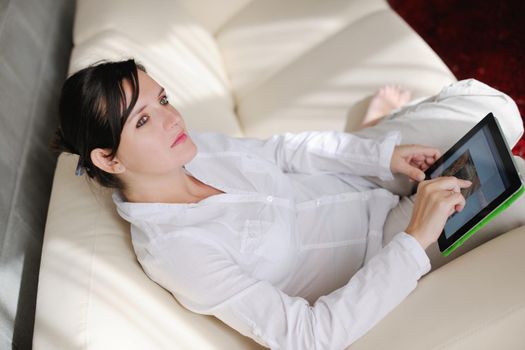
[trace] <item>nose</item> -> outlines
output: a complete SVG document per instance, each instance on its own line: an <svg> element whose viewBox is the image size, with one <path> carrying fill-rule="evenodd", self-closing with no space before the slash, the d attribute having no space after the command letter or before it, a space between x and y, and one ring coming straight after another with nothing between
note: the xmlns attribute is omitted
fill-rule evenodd
<svg viewBox="0 0 525 350"><path fill-rule="evenodd" d="M173 111L170 111L165 115L164 119L163 124L165 130L170 130L179 123L180 119L180 115L177 113Z"/></svg>

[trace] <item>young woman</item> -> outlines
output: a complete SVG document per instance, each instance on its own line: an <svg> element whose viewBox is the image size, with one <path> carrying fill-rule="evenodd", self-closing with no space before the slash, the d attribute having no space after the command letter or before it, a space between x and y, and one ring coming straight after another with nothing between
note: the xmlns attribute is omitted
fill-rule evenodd
<svg viewBox="0 0 525 350"><path fill-rule="evenodd" d="M416 182L440 155L439 149L420 145L400 145L399 132L390 132L377 139L369 139L342 132L308 132L276 135L266 140L230 137L215 133L189 132L181 115L170 103L163 88L132 60L97 64L75 73L64 83L60 104L60 119L55 148L79 155L78 176L84 172L103 186L116 188L113 197L120 215L131 223L131 237L138 260L149 277L171 292L183 306L197 313L214 315L243 334L272 349L343 349L364 334L405 298L416 286L418 279L431 269L425 250L440 234L449 215L464 208L465 200L459 191L470 182L451 177L419 182L410 224L383 246L383 227L387 213L398 204L398 196L367 181L363 176L375 176L383 180L393 179L393 174L404 174ZM388 86L376 96L366 117L366 125L374 125L380 115L407 102L407 92Z"/></svg>

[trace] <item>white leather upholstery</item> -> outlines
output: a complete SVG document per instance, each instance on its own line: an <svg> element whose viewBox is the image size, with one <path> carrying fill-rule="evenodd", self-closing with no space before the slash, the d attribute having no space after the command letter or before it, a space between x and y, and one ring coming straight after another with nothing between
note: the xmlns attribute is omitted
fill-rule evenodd
<svg viewBox="0 0 525 350"><path fill-rule="evenodd" d="M414 97L427 96L437 93L439 88L454 80L452 74L435 54L383 0L325 1L307 0L269 0L251 2L218 32L217 39L237 103L237 112L246 135L264 137L283 131L324 130L354 130L364 114L368 101L358 104L386 83L401 83L413 91Z"/></svg>
<svg viewBox="0 0 525 350"><path fill-rule="evenodd" d="M154 1L100 0L78 1L73 40L75 45L71 56L70 73L102 59L117 60L133 57L145 66L147 70L159 83L165 87L171 102L181 112L191 129L220 131L232 135L241 136L242 132L234 112L233 99L230 92L229 83L217 45L212 35L191 17L187 11L175 1L158 0Z"/></svg>
<svg viewBox="0 0 525 350"><path fill-rule="evenodd" d="M525 275L521 272L525 264L525 256L522 251L525 246L525 225L504 234L461 256L423 278L414 292L398 307L364 337L354 343L353 350L392 349L414 350L427 349L465 350L474 349L522 349L525 343L523 328L525 324Z"/></svg>
<svg viewBox="0 0 525 350"><path fill-rule="evenodd" d="M137 58L167 90L172 103L180 110L191 129L220 131L231 135L264 136L277 132L316 129L352 130L359 121L370 96L379 86L390 82L402 84L413 90L416 97L433 94L455 79L438 57L382 0L321 1L233 0L218 1L170 0L79 0L77 8L70 73L101 59ZM64 154L59 158L51 196L42 255L34 335L34 349L258 349L259 345L231 329L213 317L194 314L181 307L169 293L147 278L137 262L131 247L128 225L118 217L107 191L73 175L77 157ZM351 349L472 349L516 348L525 341L517 328L525 324L525 280L520 270L524 265L525 227L489 242L425 277L414 293Z"/></svg>

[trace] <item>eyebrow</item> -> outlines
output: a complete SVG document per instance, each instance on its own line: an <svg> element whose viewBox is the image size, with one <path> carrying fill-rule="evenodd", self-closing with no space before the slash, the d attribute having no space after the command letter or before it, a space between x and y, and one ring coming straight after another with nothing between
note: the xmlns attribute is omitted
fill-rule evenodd
<svg viewBox="0 0 525 350"><path fill-rule="evenodd" d="M138 115L147 107L147 104L144 104L139 110L128 117L128 120L135 118ZM159 92L157 97L161 96L164 91L166 90L162 86Z"/></svg>

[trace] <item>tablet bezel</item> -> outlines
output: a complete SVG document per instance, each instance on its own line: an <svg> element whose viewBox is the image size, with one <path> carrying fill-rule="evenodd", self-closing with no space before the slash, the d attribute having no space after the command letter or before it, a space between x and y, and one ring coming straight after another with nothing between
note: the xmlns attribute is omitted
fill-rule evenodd
<svg viewBox="0 0 525 350"><path fill-rule="evenodd" d="M444 228L438 240L439 249L443 253L458 241L494 210L511 197L521 188L522 184L520 177L513 159L512 154L497 120L491 112L477 124L458 141L433 164L425 172L425 180L431 179L430 174L443 163L478 132L487 125L490 133L493 138L498 154L502 161L504 170L508 178L510 183L509 187L491 202L470 220L463 225L453 234L447 239Z"/></svg>

